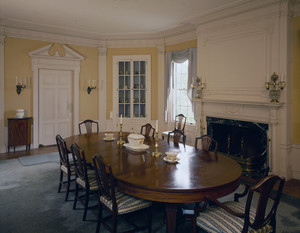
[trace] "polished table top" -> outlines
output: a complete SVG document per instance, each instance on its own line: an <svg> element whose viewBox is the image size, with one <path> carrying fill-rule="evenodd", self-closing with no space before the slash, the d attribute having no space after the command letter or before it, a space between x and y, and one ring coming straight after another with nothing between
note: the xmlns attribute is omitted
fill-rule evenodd
<svg viewBox="0 0 300 233"><path fill-rule="evenodd" d="M135 152L128 149L117 144L119 136L119 132L114 132L116 140L108 142L104 140L104 132L99 133L76 135L65 139L68 147L73 143L77 143L80 148L84 150L88 161L92 162L92 157L96 154L101 154L112 167L118 186L120 190L138 197L154 201L173 203L194 202L201 201L206 194L215 197L221 197L233 192L238 186L242 171L238 163L227 157L219 154L217 161L214 154L206 153L200 150L190 146L180 144L176 147L173 143L158 139L158 149L163 155L158 158L152 156L152 152L155 151L155 140L151 137L146 137L144 143L150 146L148 150L141 152ZM174 164L167 163L163 159L165 156L165 151L174 150L179 152L178 157L180 161ZM123 133L123 138L127 144L127 135L130 133Z"/></svg>
<svg viewBox="0 0 300 233"><path fill-rule="evenodd" d="M225 156L219 154L217 160L213 153L207 153L190 146L176 145L160 139L158 141L158 150L163 155L157 158L151 155L155 150L155 140L151 137L146 137L144 143L150 146L146 151L138 152L131 151L124 147L117 144L119 137L119 132L114 132L115 140L108 142L104 140L104 132L99 133L76 135L65 139L68 147L73 143L77 143L79 147L85 151L86 158L90 163L95 154L101 154L107 162L111 165L117 184L119 190L131 195L141 198L165 203L167 222L167 233L176 233L176 218L179 203L201 202L205 196L219 198L227 195L233 192L239 186L242 170L239 164L233 160ZM179 152L178 157L181 160L177 163L171 164L164 161L165 152L170 150ZM128 133L123 133L123 138L127 144Z"/></svg>

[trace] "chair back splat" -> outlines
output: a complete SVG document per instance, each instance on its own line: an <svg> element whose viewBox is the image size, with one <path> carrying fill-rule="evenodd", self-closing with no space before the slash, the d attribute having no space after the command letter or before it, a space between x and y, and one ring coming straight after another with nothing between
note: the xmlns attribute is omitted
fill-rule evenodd
<svg viewBox="0 0 300 233"><path fill-rule="evenodd" d="M176 129L172 131L171 130L168 134L168 138L167 141L170 142L170 140L173 136L173 140L174 144L178 144L179 143L181 138L182 138L182 141L185 146L186 136L181 130Z"/></svg>
<svg viewBox="0 0 300 233"><path fill-rule="evenodd" d="M140 133L146 136L150 136L154 137L155 132L155 128L149 123L146 124L141 126L141 131Z"/></svg>
<svg viewBox="0 0 300 233"><path fill-rule="evenodd" d="M183 115L183 114L179 114L175 116L175 125L174 129L176 129L181 130L184 134L184 131L186 123L186 116Z"/></svg>
<svg viewBox="0 0 300 233"><path fill-rule="evenodd" d="M151 232L152 222L152 217L151 202L120 192L114 183L114 178L111 166L105 162L104 158L100 155L96 154L93 158L93 162L97 180L99 197L98 198L99 203L98 208L98 218L96 230L96 233L100 231L101 224L107 228L111 232L116 233L118 220L116 219L120 216L123 216L129 213L145 209L147 209L147 225L141 226L137 226L136 224L132 223L133 229L125 232L133 232L138 231L144 229L148 229L149 233ZM112 214L105 217L102 216L102 208L104 207ZM111 225L106 220L111 217Z"/></svg>
<svg viewBox="0 0 300 233"><path fill-rule="evenodd" d="M66 193L65 199L67 202L68 198L69 192L74 190L70 190L70 185L72 181L74 181L75 180L70 178L72 177L70 176L75 175L75 170L74 166L73 161L69 161L69 156L68 154L69 152L67 148L66 143L59 133L57 136L56 134L56 141L60 158L60 177L58 191L59 192L61 191L61 187L62 185L67 188ZM64 182L64 173L66 175L66 179Z"/></svg>
<svg viewBox="0 0 300 233"><path fill-rule="evenodd" d="M198 142L200 139L201 143L201 148L202 150L207 152L209 151L213 151L215 154L216 158L218 158L217 156L218 146L218 142L214 140L211 136L207 135L203 135L199 137L196 137L195 140L195 148L199 147L198 146Z"/></svg>
<svg viewBox="0 0 300 233"><path fill-rule="evenodd" d="M91 134L92 132L93 124L95 124L97 129L97 134L99 131L99 126L98 122L88 119L78 124L79 128L79 133L82 134L82 127L85 126L86 132L87 134Z"/></svg>
<svg viewBox="0 0 300 233"><path fill-rule="evenodd" d="M285 180L277 176L268 176L262 180L257 184L251 187L248 196L246 205L246 209L250 209L254 192L259 192L259 198L256 210L256 214L254 222L249 226L254 229L259 229L264 226L268 222L270 222L274 230L276 227L276 213L278 205L279 204ZM270 200L271 198L274 202L272 206L267 215L266 214L267 206L269 198ZM275 197L272 192L277 182L279 183L279 187L277 191Z"/></svg>
<svg viewBox="0 0 300 233"><path fill-rule="evenodd" d="M84 151L80 149L76 143L75 143L71 145L71 149L73 157L75 168L76 179L75 196L74 200L73 209L77 208L76 207L76 206L78 200L84 207L83 220L87 219L86 218L88 208L89 209L97 207L95 206L89 206L89 196L92 195L98 196L97 195L98 188L94 169L90 164L87 164ZM85 191L83 195L78 194L80 190Z"/></svg>
<svg viewBox="0 0 300 233"><path fill-rule="evenodd" d="M205 203L211 202L215 204L207 208L200 207L195 207L194 224L194 233L198 230L197 226L208 232L230 232L234 233L259 232L276 232L276 214L285 181L285 179L275 175L271 175L262 179L255 185L251 187L247 184L243 193L234 195L234 201L230 201L222 203L216 199L208 197L205 198ZM253 201L254 193L258 194L258 201L256 205ZM239 202L239 198L245 197L247 195L246 203L244 204ZM226 219L226 221L221 220L219 219Z"/></svg>

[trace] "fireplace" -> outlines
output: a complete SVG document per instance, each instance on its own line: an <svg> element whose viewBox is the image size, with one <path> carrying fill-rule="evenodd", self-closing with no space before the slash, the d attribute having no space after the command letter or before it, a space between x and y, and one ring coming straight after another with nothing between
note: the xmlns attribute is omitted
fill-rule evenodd
<svg viewBox="0 0 300 233"><path fill-rule="evenodd" d="M268 139L267 134L268 128L268 124L253 122L235 120L220 118L210 117L206 116L207 126L207 133L213 137L218 143L218 152L226 155L237 161L241 166L243 171L243 175L256 179L268 175L269 170L268 161Z"/></svg>

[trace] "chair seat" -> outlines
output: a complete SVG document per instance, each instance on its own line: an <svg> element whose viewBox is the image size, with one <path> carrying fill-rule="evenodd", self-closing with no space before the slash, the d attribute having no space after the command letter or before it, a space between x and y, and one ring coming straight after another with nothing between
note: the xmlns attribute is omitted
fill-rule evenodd
<svg viewBox="0 0 300 233"><path fill-rule="evenodd" d="M164 137L168 137L169 132L173 132L171 131L165 131L163 132L162 133L162 139L164 139ZM173 138L173 135L175 134L171 133L170 136L170 138ZM182 140L182 135L181 138Z"/></svg>
<svg viewBox="0 0 300 233"><path fill-rule="evenodd" d="M142 199L131 196L119 191L116 189L115 191L116 201L118 208L118 214L124 214L146 208L150 206L151 205L151 201L147 201ZM112 202L113 201L109 200L103 196L100 196L100 202L101 202L111 210L112 210Z"/></svg>
<svg viewBox="0 0 300 233"><path fill-rule="evenodd" d="M200 213L196 220L198 226L208 232L219 233L229 232L232 233L240 233L243 228L244 219L240 218L228 213L223 209L217 206L212 206L200 212ZM244 213L245 209L245 205L241 203L237 202L230 201L223 204L225 205L234 211ZM248 233L252 233L256 232L263 233L273 232L272 226L268 224L259 230L255 230L249 227L248 229ZM250 208L250 213L249 217L251 222L253 222L255 217L255 209Z"/></svg>
<svg viewBox="0 0 300 233"><path fill-rule="evenodd" d="M90 190L96 190L98 189L96 177L95 172L92 170L88 170L88 181L90 186ZM78 177L76 178L76 182L84 188L86 188L85 183L86 182L82 179Z"/></svg>
<svg viewBox="0 0 300 233"><path fill-rule="evenodd" d="M71 173L71 175L75 175L75 169L74 162L72 161L70 162L69 162ZM66 174L68 174L68 168L65 166L61 164L61 167L60 167L62 171Z"/></svg>

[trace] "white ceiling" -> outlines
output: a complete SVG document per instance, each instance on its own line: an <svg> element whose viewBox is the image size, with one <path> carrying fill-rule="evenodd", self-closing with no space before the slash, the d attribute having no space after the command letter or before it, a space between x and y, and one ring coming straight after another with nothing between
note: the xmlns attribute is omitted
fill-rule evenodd
<svg viewBox="0 0 300 233"><path fill-rule="evenodd" d="M108 37L112 35L155 34L159 33L179 27L183 25L190 25L192 21L198 17L227 8L244 0L0 0L0 25L15 28L21 28L44 32L48 32L66 35L85 35L89 38L95 38Z"/></svg>

